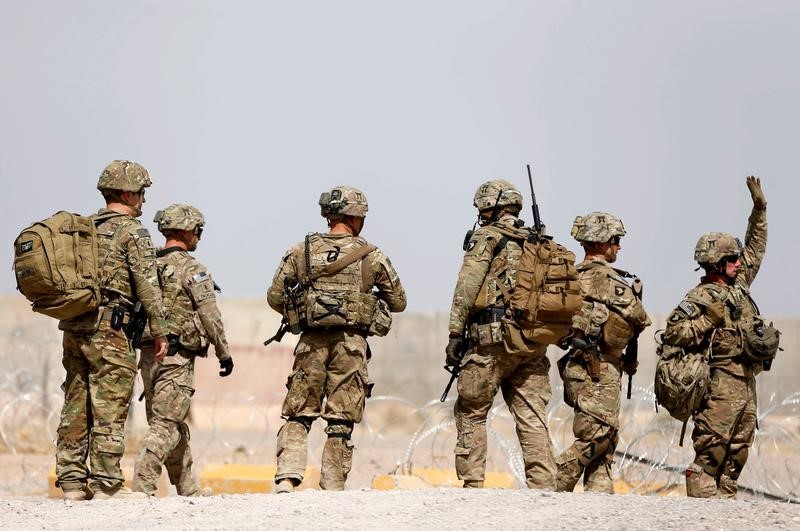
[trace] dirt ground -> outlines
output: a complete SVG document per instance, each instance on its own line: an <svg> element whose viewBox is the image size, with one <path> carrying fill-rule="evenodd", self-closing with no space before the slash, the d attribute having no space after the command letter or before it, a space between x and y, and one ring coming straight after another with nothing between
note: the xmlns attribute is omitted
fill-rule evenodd
<svg viewBox="0 0 800 531"><path fill-rule="evenodd" d="M287 495L229 495L190 499L173 497L132 502L104 501L69 503L60 500L0 499L0 527L7 529L251 529L372 529L379 528L402 529L577 529L800 529L800 506L776 503L617 495L552 493L526 490L486 490L468 491L453 488L410 491L354 491L338 492L305 491Z"/></svg>

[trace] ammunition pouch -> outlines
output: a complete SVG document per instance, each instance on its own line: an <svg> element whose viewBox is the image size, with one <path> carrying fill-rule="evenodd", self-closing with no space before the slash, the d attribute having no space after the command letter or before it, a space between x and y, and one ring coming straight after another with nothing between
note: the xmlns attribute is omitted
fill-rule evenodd
<svg viewBox="0 0 800 531"><path fill-rule="evenodd" d="M602 329L602 336L604 348L603 352L606 356L618 358L626 347L634 335L634 327L613 311L611 311Z"/></svg>
<svg viewBox="0 0 800 531"><path fill-rule="evenodd" d="M503 342L503 327L502 322L506 312L505 308L489 307L478 312L473 315L470 320L469 335L478 346L486 346L498 344Z"/></svg>
<svg viewBox="0 0 800 531"><path fill-rule="evenodd" d="M739 332L734 328L715 328L710 339L711 351L711 361L716 360L733 358L742 354L742 347Z"/></svg>
<svg viewBox="0 0 800 531"><path fill-rule="evenodd" d="M741 323L740 328L742 334L744 351L751 360L759 363L770 362L774 359L779 349L780 337L780 332L774 327L772 323L767 324L758 316L750 320L747 320Z"/></svg>
<svg viewBox="0 0 800 531"><path fill-rule="evenodd" d="M200 351L200 356L204 355L209 345L209 341L208 336L197 312L192 312L192 318L186 320L182 324L178 338L178 342L182 348L193 352Z"/></svg>
<svg viewBox="0 0 800 531"><path fill-rule="evenodd" d="M367 333L370 336L375 336L382 337L387 335L392 325L392 316L387 303L383 300L376 297L376 302L374 308L372 319L368 328Z"/></svg>

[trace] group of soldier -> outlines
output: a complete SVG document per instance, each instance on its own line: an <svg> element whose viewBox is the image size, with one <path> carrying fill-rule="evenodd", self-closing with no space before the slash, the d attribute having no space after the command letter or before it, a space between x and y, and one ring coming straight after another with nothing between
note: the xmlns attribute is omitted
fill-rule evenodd
<svg viewBox="0 0 800 531"><path fill-rule="evenodd" d="M95 215L103 280L100 309L59 325L64 332L65 399L57 442L57 480L67 500L153 496L163 466L181 496L210 495L193 477L187 417L193 393L193 362L213 345L224 377L234 369L216 302L215 284L205 267L192 256L202 234L205 219L194 206L172 205L157 213L155 221L166 242L157 252L138 219L151 178L141 164L116 160L106 167L97 183L107 205ZM455 467L464 487L483 487L487 452L486 419L499 388L516 424L528 487L571 492L582 477L584 490L614 493L611 465L618 440L622 373L636 373L638 362L622 355L625 346L651 324L642 302L640 279L614 266L626 231L620 218L600 211L576 218L571 232L586 254L576 268L582 302L559 346L568 352L558 363L567 401L574 409L574 444L555 457L545 418L551 394L547 346L516 336L512 350L503 324L515 320L509 305L525 240L534 230L521 223L522 195L508 180L494 180L481 184L474 198L479 227L468 237L451 307L445 364L458 372L458 397L453 408L456 426ZM319 204L329 230L311 234L284 254L268 290L267 302L284 317L282 330L300 334L281 412L284 422L277 435L276 493L290 493L302 482L306 468L308 432L319 416L326 421L319 488L342 491L350 471L354 448L350 437L373 387L367 369L370 353L367 337L387 334L394 313L406 309L406 294L388 257L360 236L368 209L366 195L354 187L338 186L320 196ZM737 337L738 320L758 312L748 293L766 248L766 202L758 178L746 178L753 202L744 247L733 235L707 232L697 243L694 257L706 274L669 316L664 340L688 350L711 350L711 380L706 398L694 416L694 461L686 471L687 495L699 497L733 497L755 430L755 375L761 369L746 356ZM124 487L119 463L124 450L124 424L130 405L137 366L135 349L119 324L131 318L137 300L144 308L150 327L139 348L149 428L135 465L133 491Z"/></svg>

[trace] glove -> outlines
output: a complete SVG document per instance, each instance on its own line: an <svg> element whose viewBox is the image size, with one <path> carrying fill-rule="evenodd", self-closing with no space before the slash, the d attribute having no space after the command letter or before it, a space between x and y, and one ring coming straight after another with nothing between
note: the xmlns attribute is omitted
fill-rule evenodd
<svg viewBox="0 0 800 531"><path fill-rule="evenodd" d="M632 376L636 374L639 364L638 360L634 360L631 362L623 362L622 367L622 371L626 374Z"/></svg>
<svg viewBox="0 0 800 531"><path fill-rule="evenodd" d="M460 335L456 337L451 337L445 350L446 354L446 366L454 367L460 364L459 353L463 350L464 340Z"/></svg>
<svg viewBox="0 0 800 531"><path fill-rule="evenodd" d="M710 304L706 307L706 316L711 322L715 326L719 326L724 322L725 310L725 303L721 301L717 301Z"/></svg>
<svg viewBox="0 0 800 531"><path fill-rule="evenodd" d="M754 207L760 210L766 209L767 202L760 184L760 178L753 176L748 176L746 182L750 192Z"/></svg>
<svg viewBox="0 0 800 531"><path fill-rule="evenodd" d="M227 358L219 361L220 369L219 375L222 377L226 377L230 375L233 371L234 365L232 358Z"/></svg>

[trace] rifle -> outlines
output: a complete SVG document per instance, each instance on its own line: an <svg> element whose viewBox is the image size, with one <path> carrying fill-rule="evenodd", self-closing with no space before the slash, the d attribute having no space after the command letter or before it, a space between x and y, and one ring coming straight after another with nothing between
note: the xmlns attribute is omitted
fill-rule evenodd
<svg viewBox="0 0 800 531"><path fill-rule="evenodd" d="M632 367L632 372L628 373L627 397L630 401L632 394L632 380L633 376L636 372L636 366L638 358L638 340L640 333L636 331L626 347L623 362L624 366ZM635 297L641 302L643 295L643 286L641 280L635 276L631 286Z"/></svg>
<svg viewBox="0 0 800 531"><path fill-rule="evenodd" d="M627 345L625 351L623 361L623 366L634 367L638 359L638 344L639 334L636 332ZM632 379L637 369L633 368L632 372L628 373L627 394L627 399L631 400L632 394Z"/></svg>
<svg viewBox="0 0 800 531"><path fill-rule="evenodd" d="M540 216L539 209L536 198L532 180L532 173L530 164L526 164L531 194L532 200L532 211L534 223L534 234L531 234L531 243L536 243L543 235L543 225Z"/></svg>
<svg viewBox="0 0 800 531"><path fill-rule="evenodd" d="M290 329L288 321L285 317L282 320L278 330L272 337L263 342L264 346L267 346L274 341L281 342L283 337Z"/></svg>
<svg viewBox="0 0 800 531"><path fill-rule="evenodd" d="M141 301L137 301L130 315L129 321L125 327L124 331L131 342L133 348L139 348L140 346L143 333L148 321L148 318Z"/></svg>
<svg viewBox="0 0 800 531"><path fill-rule="evenodd" d="M449 381L445 388L439 402L445 402L448 394L453 384L458 377L460 372L460 363L468 351L469 349L469 337L466 325L461 334L462 344L462 348L457 354L457 358L458 362L452 367L445 365L444 369L451 374Z"/></svg>

